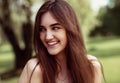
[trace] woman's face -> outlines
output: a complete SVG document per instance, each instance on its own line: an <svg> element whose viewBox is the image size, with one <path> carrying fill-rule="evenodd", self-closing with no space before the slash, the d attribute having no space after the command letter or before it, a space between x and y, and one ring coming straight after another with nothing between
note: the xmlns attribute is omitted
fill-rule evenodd
<svg viewBox="0 0 120 83"><path fill-rule="evenodd" d="M42 42L47 49L49 54L53 55L57 55L63 53L67 43L67 39L66 32L65 28L52 16L50 12L47 12L42 16L41 21L39 29L40 28L39 30L40 34L40 38Z"/></svg>

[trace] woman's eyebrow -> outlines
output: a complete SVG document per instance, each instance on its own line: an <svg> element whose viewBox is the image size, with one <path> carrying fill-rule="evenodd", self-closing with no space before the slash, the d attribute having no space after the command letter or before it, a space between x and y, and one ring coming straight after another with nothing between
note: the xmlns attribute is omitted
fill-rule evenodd
<svg viewBox="0 0 120 83"><path fill-rule="evenodd" d="M50 25L52 28L52 26L61 25L60 23L55 23Z"/></svg>
<svg viewBox="0 0 120 83"><path fill-rule="evenodd" d="M62 25L59 23L53 23L55 24L51 24L50 27L58 25ZM43 25L38 26L41 28L42 28L46 27Z"/></svg>

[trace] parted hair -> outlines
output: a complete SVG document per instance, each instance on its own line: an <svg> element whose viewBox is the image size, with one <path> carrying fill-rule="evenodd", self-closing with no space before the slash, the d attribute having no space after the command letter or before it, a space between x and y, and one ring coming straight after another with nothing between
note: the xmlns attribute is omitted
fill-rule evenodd
<svg viewBox="0 0 120 83"><path fill-rule="evenodd" d="M64 0L48 0L41 6L37 13L35 21L34 34L34 45L36 56L38 59L40 68L42 69L42 75L43 83L53 83L57 82L55 80L59 72L58 70L58 66L60 66L57 62L54 56L50 55L40 39L39 28L41 22L41 18L46 12L50 12L57 21L65 28L67 37L67 44L65 49L67 64L68 69L70 72L72 83L94 83L94 68L91 62L88 60L86 50L83 39L82 33L80 28L81 28L77 19L77 17L72 7Z"/></svg>

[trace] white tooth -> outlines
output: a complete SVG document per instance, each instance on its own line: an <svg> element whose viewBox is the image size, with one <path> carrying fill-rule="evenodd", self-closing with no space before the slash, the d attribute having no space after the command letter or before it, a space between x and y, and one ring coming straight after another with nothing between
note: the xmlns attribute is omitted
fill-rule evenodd
<svg viewBox="0 0 120 83"><path fill-rule="evenodd" d="M49 45L52 45L58 43L56 42L48 42Z"/></svg>

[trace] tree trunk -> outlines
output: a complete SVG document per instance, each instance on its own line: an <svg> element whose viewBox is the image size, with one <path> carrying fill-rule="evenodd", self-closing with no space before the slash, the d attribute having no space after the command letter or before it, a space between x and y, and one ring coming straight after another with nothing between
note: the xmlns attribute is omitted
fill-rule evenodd
<svg viewBox="0 0 120 83"><path fill-rule="evenodd" d="M22 33L23 35L22 36L24 41L25 47L24 49L20 48L18 41L15 34L14 33L13 28L12 30L11 17L10 19L11 13L9 8L10 2L9 4L9 0L3 0L2 3L2 13L3 17L1 19L0 17L0 21L1 27L6 36L12 47L15 55L15 70L22 68L23 68L27 61L31 58L32 54L32 25L30 19L29 21L30 17L27 22L23 24L22 29L23 32Z"/></svg>
<svg viewBox="0 0 120 83"><path fill-rule="evenodd" d="M17 52L16 61L16 68L23 68L27 61L31 58L32 54L32 26L29 22L24 24L23 25L22 30L23 32L22 33L25 46L24 50L18 51L19 52L15 51Z"/></svg>

